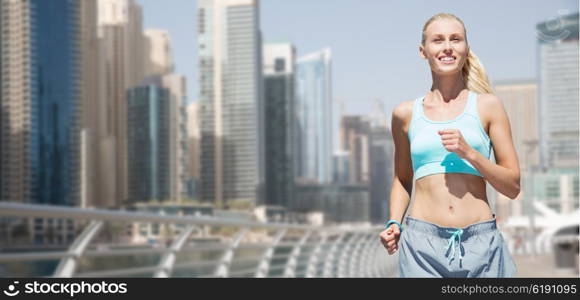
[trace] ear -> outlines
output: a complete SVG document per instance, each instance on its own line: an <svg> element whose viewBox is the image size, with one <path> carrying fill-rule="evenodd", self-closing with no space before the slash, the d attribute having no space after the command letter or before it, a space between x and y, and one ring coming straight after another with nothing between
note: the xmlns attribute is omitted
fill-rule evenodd
<svg viewBox="0 0 580 300"><path fill-rule="evenodd" d="M427 58L424 52L424 48L421 44L419 47L419 53L421 58L426 59L427 59Z"/></svg>

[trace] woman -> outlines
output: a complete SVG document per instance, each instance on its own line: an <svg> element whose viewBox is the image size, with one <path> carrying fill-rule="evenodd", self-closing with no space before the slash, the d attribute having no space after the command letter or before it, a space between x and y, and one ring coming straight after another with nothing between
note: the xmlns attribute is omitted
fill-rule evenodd
<svg viewBox="0 0 580 300"><path fill-rule="evenodd" d="M454 15L442 13L431 17L423 27L420 56L428 61L433 79L431 90L423 97L401 103L394 109L392 117L392 129L395 146L395 174L391 192L390 215L392 219L387 224L387 228L380 235L381 241L391 255L399 250L400 277L510 277L515 275L516 267L499 231L486 196L486 181L490 183L496 190L512 199L516 198L520 191L520 173L517 156L512 141L509 120L500 100L492 94L492 89L483 68L469 47L464 23ZM402 222L412 194L413 180L415 184L415 197L410 214ZM489 161L492 147L497 164Z"/></svg>

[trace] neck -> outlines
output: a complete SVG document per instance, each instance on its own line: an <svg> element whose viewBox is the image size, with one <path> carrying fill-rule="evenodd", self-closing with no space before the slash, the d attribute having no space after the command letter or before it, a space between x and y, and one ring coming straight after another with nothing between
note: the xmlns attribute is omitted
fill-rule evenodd
<svg viewBox="0 0 580 300"><path fill-rule="evenodd" d="M455 74L446 76L442 76L432 73L433 83L431 88L431 92L434 93L434 98L441 99L446 102L457 98L462 91L466 88L465 84L460 73Z"/></svg>

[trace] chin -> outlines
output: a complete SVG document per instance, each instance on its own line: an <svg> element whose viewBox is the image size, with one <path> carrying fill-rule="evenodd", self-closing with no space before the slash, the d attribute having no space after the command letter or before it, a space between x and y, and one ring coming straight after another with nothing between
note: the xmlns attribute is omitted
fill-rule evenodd
<svg viewBox="0 0 580 300"><path fill-rule="evenodd" d="M445 68L443 69L438 66L436 69L432 69L435 74L443 76L456 75L454 74L460 73L461 70L457 67L449 68Z"/></svg>

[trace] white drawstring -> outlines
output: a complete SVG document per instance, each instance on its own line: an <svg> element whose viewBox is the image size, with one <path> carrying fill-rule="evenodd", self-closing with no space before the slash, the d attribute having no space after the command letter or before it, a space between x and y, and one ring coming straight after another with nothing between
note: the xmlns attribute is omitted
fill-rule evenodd
<svg viewBox="0 0 580 300"><path fill-rule="evenodd" d="M454 231L452 235L449 240L446 250L447 252L449 249L449 247L452 247L452 255L451 253L452 259L451 259L452 261L455 256L456 238L458 239L457 247L458 245L460 247L461 240L461 236L463 233L463 229L459 229L455 231ZM462 260L461 247L459 250L459 259Z"/></svg>

